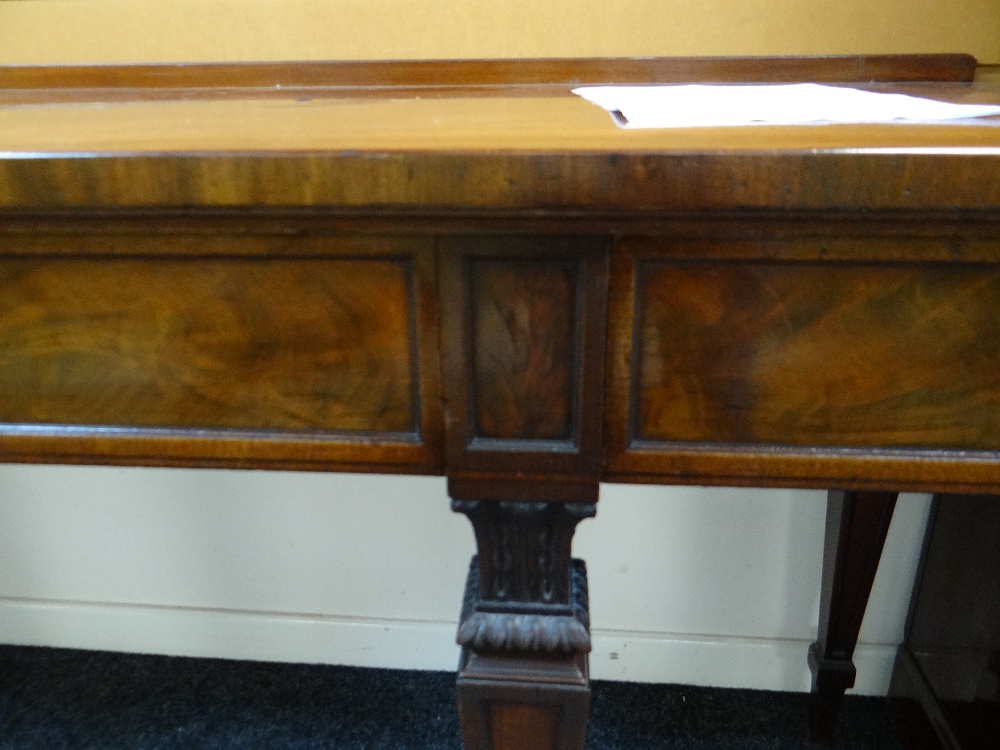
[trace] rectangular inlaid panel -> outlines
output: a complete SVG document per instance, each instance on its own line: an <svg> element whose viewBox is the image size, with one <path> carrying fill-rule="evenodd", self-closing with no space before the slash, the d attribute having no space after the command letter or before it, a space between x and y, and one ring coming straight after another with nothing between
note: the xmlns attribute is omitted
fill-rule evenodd
<svg viewBox="0 0 1000 750"><path fill-rule="evenodd" d="M453 497L523 499L575 498L578 502L593 502L599 469L606 328L608 241L601 237L486 234L443 238L439 241L443 372L446 409L449 486ZM547 485L533 480L533 475L553 480Z"/></svg>
<svg viewBox="0 0 1000 750"><path fill-rule="evenodd" d="M416 366L413 275L410 261L400 258L10 257L0 260L0 423L130 426L134 427L386 433L416 433L419 429Z"/></svg>
<svg viewBox="0 0 1000 750"><path fill-rule="evenodd" d="M473 363L474 433L477 437L508 439L572 440L574 436L576 366L578 358L577 289L582 270L579 263L567 262L507 261L479 259L472 262L470 270Z"/></svg>
<svg viewBox="0 0 1000 750"><path fill-rule="evenodd" d="M739 262L687 262L640 259L636 279L636 318L633 331L631 419L631 438L653 444L664 441L716 443L1000 450L1000 269L986 265Z"/></svg>

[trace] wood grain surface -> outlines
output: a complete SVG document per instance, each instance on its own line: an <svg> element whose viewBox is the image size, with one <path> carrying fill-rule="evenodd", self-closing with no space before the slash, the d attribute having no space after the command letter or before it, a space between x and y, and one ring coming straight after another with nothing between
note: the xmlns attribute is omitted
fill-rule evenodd
<svg viewBox="0 0 1000 750"><path fill-rule="evenodd" d="M527 211L647 214L658 212L776 209L859 211L995 210L1000 204L1000 117L948 124L784 126L622 131L603 110L569 93L577 82L696 80L707 75L726 80L801 80L882 81L864 87L958 102L1000 102L1000 83L969 83L965 56L895 58L737 59L719 61L621 60L433 63L156 66L0 70L0 211L128 208L310 207L419 213ZM149 100L157 90L177 94L169 101ZM223 91L221 100L201 98L209 91Z"/></svg>
<svg viewBox="0 0 1000 750"><path fill-rule="evenodd" d="M498 703L490 706L489 712L492 731L492 741L491 746L497 750L550 750L557 747L557 710L552 707L512 703Z"/></svg>
<svg viewBox="0 0 1000 750"><path fill-rule="evenodd" d="M558 86L509 88L498 91L453 89L440 96L385 90L370 94L316 91L285 98L272 98L246 90L237 98L221 100L183 98L176 101L103 101L98 91L91 100L62 104L45 102L0 106L0 152L31 154L170 154L208 151L289 152L357 150L451 152L490 148L503 151L628 151L719 149L726 151L812 149L997 146L1000 121L997 117L947 123L846 124L625 130L616 126L608 112L571 93L572 86ZM866 84L865 90L905 93L959 103L995 103L1000 100L1000 83L950 84Z"/></svg>
<svg viewBox="0 0 1000 750"><path fill-rule="evenodd" d="M473 390L475 401L476 436L486 438L572 440L574 435L576 364L578 360L579 332L576 328L580 263L525 261L510 262L480 260L473 263L470 270L473 335Z"/></svg>
<svg viewBox="0 0 1000 750"><path fill-rule="evenodd" d="M919 225L894 237L824 235L817 225L801 222L796 231L752 239L708 240L701 237L621 240L614 253L609 353L605 478L613 480L828 487L895 490L958 487L981 491L999 484L1000 414L998 356L1000 273L995 263L998 236L987 234L966 246L963 226L953 225L940 236L922 236Z"/></svg>
<svg viewBox="0 0 1000 750"><path fill-rule="evenodd" d="M5 423L81 424L122 426L412 433L417 432L410 310L410 274L404 263L391 260L86 259L74 260L17 259L0 261L0 420Z"/></svg>
<svg viewBox="0 0 1000 750"><path fill-rule="evenodd" d="M1000 270L978 267L770 264L678 264L650 262L641 268L636 439L734 443L788 443L796 445L1000 449Z"/></svg>
<svg viewBox="0 0 1000 750"><path fill-rule="evenodd" d="M441 238L442 351L447 410L447 445L451 496L464 499L554 500L591 503L596 493L599 466L607 278L607 241L602 238L566 235L494 235Z"/></svg>
<svg viewBox="0 0 1000 750"><path fill-rule="evenodd" d="M0 160L0 212L91 210L155 210L190 211L190 207L276 209L311 207L368 215L395 212L402 215L445 217L473 213L488 219L512 212L553 219L662 218L663 212L831 211L842 212L987 212L1000 210L1000 128L957 126L924 133L923 145L906 145L908 130L900 127L878 146L871 146L871 131L856 131L859 152L851 153L842 138L825 150L812 139L798 145L760 139L755 150L726 152L726 138L717 134L717 150L708 142L694 143L686 153L682 142L646 144L648 151L608 148L608 153L523 152L506 154L490 143L464 153L357 152L345 145L343 152L302 154L117 156L86 158L32 157ZM972 140L956 146L951 137L957 133ZM729 146L740 138L730 134Z"/></svg>
<svg viewBox="0 0 1000 750"><path fill-rule="evenodd" d="M900 54L896 55L846 55L803 57L651 57L639 58L431 60L381 61L340 61L119 65L0 66L0 89L130 89L148 92L160 89L239 88L384 87L499 85L684 82L707 81L972 81L977 60L969 54Z"/></svg>
<svg viewBox="0 0 1000 750"><path fill-rule="evenodd" d="M426 425L423 393L436 393L436 347L421 351L431 340L419 309L428 305L417 264L427 264L428 241L378 238L302 238L296 254L289 254L287 237L114 236L6 235L0 241L0 382L0 420L6 440L119 436L123 455L143 441L187 436L199 444L211 439L265 444L289 438L274 454L275 461L296 453L294 443L368 442L372 459L379 455L378 444L405 444L424 452L423 439L439 435L439 411L432 409L434 424ZM298 447L298 461L316 460L316 450ZM216 449L221 459L230 458L228 449ZM59 254L38 253L58 248Z"/></svg>

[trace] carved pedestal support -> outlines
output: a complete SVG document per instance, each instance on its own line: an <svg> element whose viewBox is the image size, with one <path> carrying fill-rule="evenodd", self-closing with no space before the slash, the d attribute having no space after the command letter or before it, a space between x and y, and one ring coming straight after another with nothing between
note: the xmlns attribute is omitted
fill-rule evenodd
<svg viewBox="0 0 1000 750"><path fill-rule="evenodd" d="M469 516L474 527L479 553L471 562L457 639L463 647L458 679L458 700L465 750L583 750L590 691L587 655L590 649L586 570L583 561L570 559L571 542L576 523L595 514L595 504L454 500L452 508Z"/></svg>
<svg viewBox="0 0 1000 750"><path fill-rule="evenodd" d="M809 649L809 663L812 674L813 705L811 715L811 733L814 740L827 741L832 739L844 693L854 685L856 674L853 655L896 501L897 493L870 491L830 491L828 501L818 639Z"/></svg>

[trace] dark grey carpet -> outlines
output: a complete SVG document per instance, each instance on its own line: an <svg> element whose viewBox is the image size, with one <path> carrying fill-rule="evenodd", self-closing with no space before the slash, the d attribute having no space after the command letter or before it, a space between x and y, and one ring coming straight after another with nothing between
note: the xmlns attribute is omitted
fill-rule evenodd
<svg viewBox="0 0 1000 750"><path fill-rule="evenodd" d="M0 750L195 750L457 750L461 748L454 698L454 674L196 659L0 646ZM807 695L754 691L594 682L587 750L779 750L817 747L806 739ZM899 747L884 700L849 697L835 748L894 750Z"/></svg>

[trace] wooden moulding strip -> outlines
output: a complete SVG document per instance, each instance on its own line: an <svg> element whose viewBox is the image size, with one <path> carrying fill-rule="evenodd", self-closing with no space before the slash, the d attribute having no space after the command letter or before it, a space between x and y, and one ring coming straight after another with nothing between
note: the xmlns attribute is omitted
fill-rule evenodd
<svg viewBox="0 0 1000 750"><path fill-rule="evenodd" d="M290 470L376 472L427 474L440 474L442 469L438 446L411 441L407 437L383 436L378 441L342 434L317 435L246 430L212 431L131 428L1 425L0 430L0 463L44 463L273 469Z"/></svg>
<svg viewBox="0 0 1000 750"><path fill-rule="evenodd" d="M1000 454L995 452L832 448L794 448L787 446L746 446L721 444L709 447L695 445L663 447L654 451L640 444L623 453L609 454L601 481L674 484L703 484L737 486L853 489L928 492L997 492L1000 488Z"/></svg>
<svg viewBox="0 0 1000 750"><path fill-rule="evenodd" d="M837 211L840 215L870 211L911 212L996 212L1000 204L996 146L982 148L961 146L923 153L824 151L809 154L794 151L714 153L615 153L595 136L593 153L404 152L405 144L367 152L316 153L116 154L91 158L31 153L29 158L0 158L0 210L63 211L71 209L106 210L209 207L215 209L252 206L258 209L321 207L359 214L442 215L457 211L502 214L545 211L549 217L583 211L632 216L658 212Z"/></svg>
<svg viewBox="0 0 1000 750"><path fill-rule="evenodd" d="M714 57L456 60L283 62L25 66L0 66L0 89L165 89L311 87L382 87L630 83L711 82L736 81L782 82L969 82L975 78L977 59L969 54L916 54L800 57Z"/></svg>

